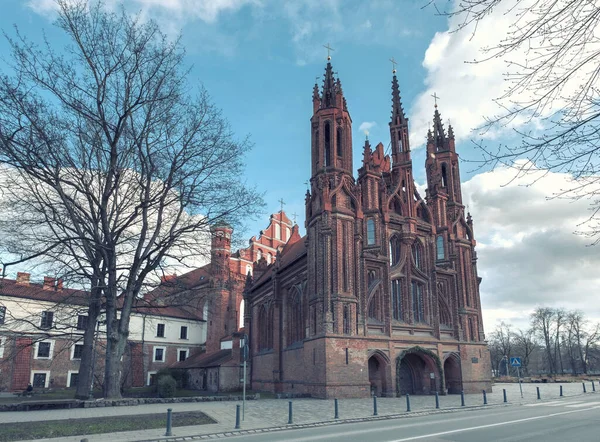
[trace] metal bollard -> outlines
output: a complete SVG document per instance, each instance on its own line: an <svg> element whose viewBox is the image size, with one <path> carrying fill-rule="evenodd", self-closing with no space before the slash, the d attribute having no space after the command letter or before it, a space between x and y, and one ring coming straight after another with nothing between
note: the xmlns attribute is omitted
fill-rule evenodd
<svg viewBox="0 0 600 442"><path fill-rule="evenodd" d="M334 399L334 408L335 414L334 419L338 419L339 418L338 405L338 399Z"/></svg>
<svg viewBox="0 0 600 442"><path fill-rule="evenodd" d="M503 389L503 402L506 403L507 403L507 396L506 389Z"/></svg>
<svg viewBox="0 0 600 442"><path fill-rule="evenodd" d="M461 406L463 407L465 406L464 391L461 390Z"/></svg>
<svg viewBox="0 0 600 442"><path fill-rule="evenodd" d="M378 415L377 408L377 397L375 396L373 396L373 410L374 408L373 416L377 416Z"/></svg>
<svg viewBox="0 0 600 442"><path fill-rule="evenodd" d="M236 405L236 418L235 429L240 429L240 411L241 407L240 405Z"/></svg>
<svg viewBox="0 0 600 442"><path fill-rule="evenodd" d="M293 424L293 414L292 401L289 401L289 412L288 425L291 424Z"/></svg>
<svg viewBox="0 0 600 442"><path fill-rule="evenodd" d="M592 380L591 383L592 387L592 391L595 392L596 390L594 380Z"/></svg>
<svg viewBox="0 0 600 442"><path fill-rule="evenodd" d="M582 382L583 389L583 393L584 393L588 392L586 390L585 382Z"/></svg>
<svg viewBox="0 0 600 442"><path fill-rule="evenodd" d="M483 394L483 405L487 405L487 398L486 391L484 390L482 390Z"/></svg>
<svg viewBox="0 0 600 442"><path fill-rule="evenodd" d="M439 395L437 391L435 393L435 401L436 407L434 408L438 409L440 408L439 403Z"/></svg>
<svg viewBox="0 0 600 442"><path fill-rule="evenodd" d="M536 387L537 393L537 399L539 400L541 399L540 392L540 388L538 387Z"/></svg>
<svg viewBox="0 0 600 442"><path fill-rule="evenodd" d="M172 410L173 409L169 408L167 410L167 416L166 431L165 436L172 436Z"/></svg>
<svg viewBox="0 0 600 442"><path fill-rule="evenodd" d="M564 386L560 385L560 397L563 397L563 387Z"/></svg>
<svg viewBox="0 0 600 442"><path fill-rule="evenodd" d="M406 395L406 400L407 412L411 412L410 397L408 393Z"/></svg>

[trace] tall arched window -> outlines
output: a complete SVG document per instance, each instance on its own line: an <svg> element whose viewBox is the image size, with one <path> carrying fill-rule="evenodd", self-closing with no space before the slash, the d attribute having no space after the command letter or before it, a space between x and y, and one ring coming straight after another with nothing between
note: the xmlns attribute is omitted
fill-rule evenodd
<svg viewBox="0 0 600 442"><path fill-rule="evenodd" d="M425 322L424 313L423 285L423 284L414 281L411 283L412 299L412 305L413 319L415 323Z"/></svg>
<svg viewBox="0 0 600 442"><path fill-rule="evenodd" d="M351 334L351 329L350 312L350 308L346 303L343 307L343 333L347 335Z"/></svg>
<svg viewBox="0 0 600 442"><path fill-rule="evenodd" d="M338 128L337 131L337 156L341 158L343 156L342 139L342 132L341 128Z"/></svg>
<svg viewBox="0 0 600 442"><path fill-rule="evenodd" d="M260 261L260 260L262 257L262 250L258 249L257 253L256 257L257 256L256 260L259 261Z"/></svg>
<svg viewBox="0 0 600 442"><path fill-rule="evenodd" d="M383 300L381 295L381 291L379 288L371 298L368 308L368 317L377 321L383 322Z"/></svg>
<svg viewBox="0 0 600 442"><path fill-rule="evenodd" d="M398 146L399 152L403 152L404 150L403 144L402 133L400 132L398 132Z"/></svg>
<svg viewBox="0 0 600 442"><path fill-rule="evenodd" d="M392 312L394 320L403 320L402 295L402 282L399 278L391 281L392 308Z"/></svg>
<svg viewBox="0 0 600 442"><path fill-rule="evenodd" d="M438 235L436 239L437 260L441 260L445 259L444 239L442 235Z"/></svg>
<svg viewBox="0 0 600 442"><path fill-rule="evenodd" d="M239 328L243 328L244 327L244 323L245 305L245 301L242 299L241 303L240 301L239 314Z"/></svg>
<svg viewBox="0 0 600 442"><path fill-rule="evenodd" d="M270 253L267 253L266 256L266 260L267 264L270 264L272 260L272 257Z"/></svg>
<svg viewBox="0 0 600 442"><path fill-rule="evenodd" d="M248 264L246 266L246 275L252 275L252 265Z"/></svg>
<svg viewBox="0 0 600 442"><path fill-rule="evenodd" d="M260 309L258 317L259 340L258 345L259 350L273 349L273 306L269 306L263 305Z"/></svg>
<svg viewBox="0 0 600 442"><path fill-rule="evenodd" d="M447 176L447 168L445 163L443 163L442 166L442 187L447 187L447 181L448 183Z"/></svg>
<svg viewBox="0 0 600 442"><path fill-rule="evenodd" d="M291 231L289 227L286 227L285 229L286 235L285 239L286 241L290 239L291 235Z"/></svg>
<svg viewBox="0 0 600 442"><path fill-rule="evenodd" d="M423 268L423 262L422 249L420 244L417 239L413 245L412 246L412 255L414 264L416 268L422 270Z"/></svg>
<svg viewBox="0 0 600 442"><path fill-rule="evenodd" d="M301 298L300 293L294 288L290 293L288 300L287 311L288 311L287 320L288 325L287 336L287 340L288 346L304 339L304 329Z"/></svg>
<svg viewBox="0 0 600 442"><path fill-rule="evenodd" d="M325 166L327 167L331 166L331 134L330 123L326 121L325 125L324 130L325 141L324 139L324 143L325 150L324 148L325 160Z"/></svg>
<svg viewBox="0 0 600 442"><path fill-rule="evenodd" d="M281 226L279 224L275 224L275 238L277 239L281 239Z"/></svg>
<svg viewBox="0 0 600 442"><path fill-rule="evenodd" d="M393 236L390 240L390 266L394 266L398 264L400 259L400 251L401 251L400 247L401 247L399 238L397 236Z"/></svg>
<svg viewBox="0 0 600 442"><path fill-rule="evenodd" d="M370 245L374 245L376 241L375 238L376 238L375 231L375 224L374 219L370 218L368 219L367 220L367 244Z"/></svg>

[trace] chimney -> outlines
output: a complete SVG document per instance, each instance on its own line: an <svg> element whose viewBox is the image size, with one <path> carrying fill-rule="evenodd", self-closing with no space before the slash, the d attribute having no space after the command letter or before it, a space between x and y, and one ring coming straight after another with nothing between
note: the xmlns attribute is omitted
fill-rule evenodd
<svg viewBox="0 0 600 442"><path fill-rule="evenodd" d="M63 280L62 278L58 278L56 281L56 288L55 286L56 291L62 291L63 289Z"/></svg>
<svg viewBox="0 0 600 442"><path fill-rule="evenodd" d="M24 285L29 285L30 279L30 273L22 272L18 272L17 275L16 283Z"/></svg>
<svg viewBox="0 0 600 442"><path fill-rule="evenodd" d="M55 278L46 276L44 276L43 286L43 290L54 290L55 286Z"/></svg>

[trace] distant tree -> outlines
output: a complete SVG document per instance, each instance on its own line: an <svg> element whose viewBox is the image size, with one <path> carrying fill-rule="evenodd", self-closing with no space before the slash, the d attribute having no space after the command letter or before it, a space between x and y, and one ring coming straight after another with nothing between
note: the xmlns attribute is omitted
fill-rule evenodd
<svg viewBox="0 0 600 442"><path fill-rule="evenodd" d="M501 365L501 362L506 358L510 358L512 354L513 338L512 326L502 321L501 323L497 325L493 332L490 334L489 341L491 345L492 363L494 364L494 368L505 375L509 375L509 369L507 364Z"/></svg>
<svg viewBox="0 0 600 442"><path fill-rule="evenodd" d="M513 342L514 354L521 358L522 368L523 374L528 375L530 374L530 364L532 356L538 347L535 337L534 329L530 328L524 331L518 328L517 332L513 333Z"/></svg>
<svg viewBox="0 0 600 442"><path fill-rule="evenodd" d="M3 171L1 226L6 231L2 246L8 252L33 255L42 251L47 263L84 284L89 291L88 306L89 325L85 333L77 396L85 397L92 378L92 347L96 322L103 314L106 319L107 346L103 387L105 398L120 397L121 360L129 332L129 322L134 304L149 282L155 280L167 260L183 262L206 251L210 224L225 221L235 226L261 209L261 197L243 181L243 160L251 145L246 140L238 141L204 89L189 86L181 41L169 41L154 22L142 22L124 12L108 13L100 2L59 0L56 26L66 34L70 43L60 52L49 39L40 48L17 31L16 36L8 39L12 52L7 72L0 79L0 163Z"/></svg>
<svg viewBox="0 0 600 442"><path fill-rule="evenodd" d="M515 132L521 137L521 143L503 145L493 148L481 142L476 143L483 154L482 166L506 165L516 169L516 177L541 169L571 174L576 179L559 196L590 200L591 210L587 228L583 233L593 239L594 244L600 243L600 201L597 197L600 180L600 91L598 84L600 69L600 8L597 2L585 0L429 0L438 12L451 18L455 25L452 31L472 33L489 31L479 24L494 12L515 19L510 28L497 44L482 48L481 59L467 62L482 63L492 59L503 59L507 67L505 92L497 98L498 115L487 115L486 123L479 129L488 130L516 124ZM528 129L527 123L541 124L542 130ZM525 162L514 162L519 159L529 160Z"/></svg>
<svg viewBox="0 0 600 442"><path fill-rule="evenodd" d="M556 374L556 361L554 351L554 340L553 325L556 315L555 309L544 307L538 307L531 315L531 328L543 343L548 372L552 374Z"/></svg>

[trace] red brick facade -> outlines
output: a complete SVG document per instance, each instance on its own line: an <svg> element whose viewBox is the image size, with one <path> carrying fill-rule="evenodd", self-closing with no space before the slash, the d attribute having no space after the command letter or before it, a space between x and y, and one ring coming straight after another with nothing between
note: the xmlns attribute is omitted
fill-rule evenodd
<svg viewBox="0 0 600 442"><path fill-rule="evenodd" d="M332 66L328 62L322 89L314 87L311 125L312 189L306 193L306 238L300 238L296 229L276 261L261 274L255 271L253 283L245 292L247 304L245 328L250 334L252 358L252 387L279 392L308 393L317 397L358 397L373 394L381 395L471 392L491 389L491 369L488 349L484 339L472 221L462 202L459 169L452 128L445 130L436 106L432 131L428 135L426 168L428 187L424 200L417 190L413 178L407 119L403 111L396 75L392 80L391 158L385 155L381 142L373 151L367 139L364 146L362 164L356 180L352 171L352 123L339 79L334 78Z"/></svg>

